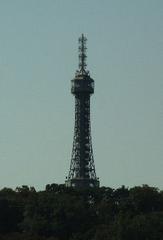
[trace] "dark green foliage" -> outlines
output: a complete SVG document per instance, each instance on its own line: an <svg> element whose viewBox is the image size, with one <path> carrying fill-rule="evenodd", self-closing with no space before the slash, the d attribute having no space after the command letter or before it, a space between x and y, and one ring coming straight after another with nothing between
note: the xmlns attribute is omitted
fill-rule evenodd
<svg viewBox="0 0 163 240"><path fill-rule="evenodd" d="M75 190L71 188L67 188L63 185L52 184L46 186L45 191L36 192L34 188L30 188L27 186L18 187L15 191L11 189L5 188L0 191L0 239L5 240L89 240L163 240L163 193L157 189L146 185L129 189L123 186L115 190L110 188L102 187L98 189Z"/></svg>

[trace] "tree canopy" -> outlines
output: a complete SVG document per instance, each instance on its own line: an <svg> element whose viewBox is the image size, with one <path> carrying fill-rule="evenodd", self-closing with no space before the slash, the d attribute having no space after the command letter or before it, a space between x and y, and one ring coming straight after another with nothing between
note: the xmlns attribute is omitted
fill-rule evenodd
<svg viewBox="0 0 163 240"><path fill-rule="evenodd" d="M32 187L24 186L18 187L14 190L9 188L5 188L0 191L0 239L5 240L91 240L163 240L163 191L160 191L156 188L146 185L133 187L129 189L124 186L117 189L106 187L79 190L65 187L64 185L52 184L48 184L44 191L37 191Z"/></svg>

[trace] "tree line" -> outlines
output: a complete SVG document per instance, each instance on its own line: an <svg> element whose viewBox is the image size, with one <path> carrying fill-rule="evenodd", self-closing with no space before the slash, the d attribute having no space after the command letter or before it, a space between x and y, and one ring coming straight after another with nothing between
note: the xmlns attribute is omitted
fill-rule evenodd
<svg viewBox="0 0 163 240"><path fill-rule="evenodd" d="M103 187L95 189L87 189L79 190L65 187L64 185L48 184L44 191L36 191L35 188L26 186L18 187L14 190L9 188L5 188L0 191L0 239L5 240L79 240L163 240L163 192L153 187L149 187L148 185L138 186L129 189L123 186L117 189L113 189L108 187Z"/></svg>

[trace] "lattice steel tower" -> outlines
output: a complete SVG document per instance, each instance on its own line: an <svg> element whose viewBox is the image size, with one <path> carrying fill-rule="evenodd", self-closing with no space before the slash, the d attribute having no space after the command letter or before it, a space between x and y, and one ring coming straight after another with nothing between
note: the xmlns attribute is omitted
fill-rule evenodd
<svg viewBox="0 0 163 240"><path fill-rule="evenodd" d="M93 155L91 135L90 109L90 97L94 92L94 80L90 77L89 73L86 69L87 64L86 63L86 42L87 40L83 34L79 39L79 70L76 71L75 78L71 82L71 92L75 97L75 121L74 134L72 154L70 168L68 176L66 179L66 186L78 187L79 188L95 187L99 187L99 180L96 176L94 161Z"/></svg>

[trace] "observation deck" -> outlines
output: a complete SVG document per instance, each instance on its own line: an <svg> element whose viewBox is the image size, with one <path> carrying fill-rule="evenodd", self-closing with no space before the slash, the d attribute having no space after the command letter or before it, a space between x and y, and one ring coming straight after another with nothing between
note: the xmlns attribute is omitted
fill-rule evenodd
<svg viewBox="0 0 163 240"><path fill-rule="evenodd" d="M94 81L88 74L82 75L84 74L77 73L74 79L72 80L71 81L71 93L75 95L81 93L93 94L94 92Z"/></svg>

